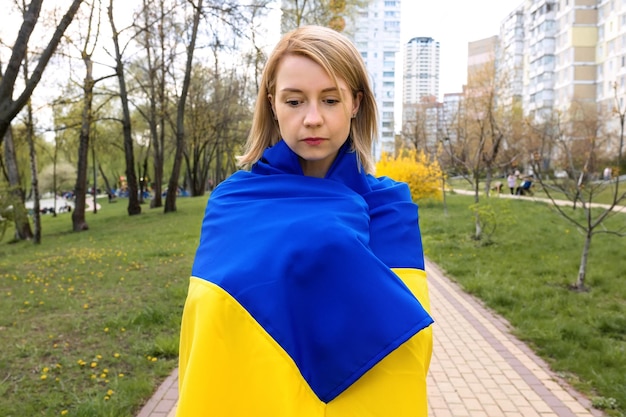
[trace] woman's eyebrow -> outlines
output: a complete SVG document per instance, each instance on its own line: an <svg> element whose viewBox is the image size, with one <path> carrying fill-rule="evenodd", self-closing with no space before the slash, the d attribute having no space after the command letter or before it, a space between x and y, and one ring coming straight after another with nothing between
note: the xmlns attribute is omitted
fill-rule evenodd
<svg viewBox="0 0 626 417"><path fill-rule="evenodd" d="M286 87L281 89L279 92L295 92L300 93L304 91L298 88ZM329 88L322 89L321 92L323 93L340 91L347 91L347 90L343 88L339 89L335 87L327 87Z"/></svg>

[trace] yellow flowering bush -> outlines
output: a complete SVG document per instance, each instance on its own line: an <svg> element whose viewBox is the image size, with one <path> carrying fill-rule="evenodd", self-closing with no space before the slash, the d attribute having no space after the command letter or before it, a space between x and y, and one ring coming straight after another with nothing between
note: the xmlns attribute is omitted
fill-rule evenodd
<svg viewBox="0 0 626 417"><path fill-rule="evenodd" d="M443 175L444 175L437 161L429 159L424 152L418 152L414 150L402 152L399 156L394 157L384 152L376 165L376 175L389 177L395 180L407 183L410 189L413 199L416 200L427 198L434 198L438 200L442 200L442 193L441 186Z"/></svg>

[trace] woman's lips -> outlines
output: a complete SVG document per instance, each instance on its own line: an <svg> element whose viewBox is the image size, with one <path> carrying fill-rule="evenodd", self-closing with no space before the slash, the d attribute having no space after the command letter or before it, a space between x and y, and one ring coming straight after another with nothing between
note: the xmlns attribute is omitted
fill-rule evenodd
<svg viewBox="0 0 626 417"><path fill-rule="evenodd" d="M303 140L306 143L310 145L318 145L323 142L324 139L320 138L307 138Z"/></svg>

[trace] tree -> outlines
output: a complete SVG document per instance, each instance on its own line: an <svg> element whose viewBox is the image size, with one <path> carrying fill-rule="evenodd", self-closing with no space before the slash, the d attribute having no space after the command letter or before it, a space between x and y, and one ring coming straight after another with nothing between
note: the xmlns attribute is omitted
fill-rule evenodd
<svg viewBox="0 0 626 417"><path fill-rule="evenodd" d="M12 196L13 206L13 218L15 225L15 240L23 240L32 239L33 235L28 218L25 206L25 194L21 185L19 171L17 165L17 159L13 137L13 133L11 127L5 132L4 143L4 156L8 178L10 192Z"/></svg>
<svg viewBox="0 0 626 417"><path fill-rule="evenodd" d="M500 155L507 134L506 126L511 123L511 115L512 109L505 109L497 103L497 94L500 84L506 82L503 77L496 77L495 66L495 61L491 60L474 68L469 72L468 85L464 95L463 106L459 105L457 112L450 120L449 125L445 127L447 134L442 141L444 151L455 170L459 174L471 185L474 192L474 204L479 205L480 186L481 180L486 176L485 193L489 195L494 171L509 161L501 162ZM480 240L482 236L482 223L480 217L480 210L475 210L475 228L474 239Z"/></svg>
<svg viewBox="0 0 626 417"><path fill-rule="evenodd" d="M29 98L26 108L27 108L26 123L26 138L28 143L31 174L31 183L33 195L33 220L34 226L33 243L37 244L41 244L41 229L40 206L40 196L37 172L38 170L35 143L33 108L31 100ZM27 80L29 72L28 63L29 65L29 60L26 55L23 64L23 71L25 80ZM56 216L56 206L53 214Z"/></svg>
<svg viewBox="0 0 626 417"><path fill-rule="evenodd" d="M12 121L25 106L39 82L48 63L55 51L65 31L72 21L83 0L73 0L68 9L56 28L47 46L43 50L31 75L24 85L23 89L14 100L17 79L20 72L21 64L26 57L30 38L39 18L43 0L32 0L23 16L23 22L11 51L11 55L6 70L0 79L0 145L5 137Z"/></svg>
<svg viewBox="0 0 626 417"><path fill-rule="evenodd" d="M554 126L552 135L546 134L542 135L542 146L531 154L532 166L537 178L551 202L551 206L559 215L572 224L583 234L584 240L579 263L578 273L572 289L583 292L587 289L586 280L588 261L593 237L598 234L610 234L622 237L626 236L626 226L607 227L607 220L617 214L615 208L626 201L626 192L620 189L620 178L619 173L611 180L602 180L597 173L599 169L597 163L601 158L602 149L607 149L601 142L606 141L609 136L601 130L601 116L594 107L574 101L564 126ZM619 121L618 144L612 147L615 153L618 167L623 163L624 135L626 116L626 108L620 106L616 88L615 105L612 111ZM553 157L541 152L557 148L557 164L569 174L563 178L553 177L542 162ZM593 204L601 194L607 194L611 197L607 205ZM565 196L572 204L573 210L568 210L559 203L560 196ZM582 217L577 215L576 207L583 209Z"/></svg>
<svg viewBox="0 0 626 417"><path fill-rule="evenodd" d="M176 117L176 146L173 166L171 175L168 184L168 188L164 210L165 213L176 211L176 198L181 167L185 143L184 116L187 97L191 80L191 71L193 67L193 59L202 11L202 6L203 0L198 0L197 5L189 1L194 9L192 26L189 44L187 47L187 56L182 87L178 101Z"/></svg>
<svg viewBox="0 0 626 417"><path fill-rule="evenodd" d="M119 40L119 33L116 27L113 16L113 0L110 0L108 8L108 16L112 31L112 36L114 45L116 66L116 74L118 79L120 91L119 92L123 115L122 120L126 169L126 180L128 185L129 197L128 207L127 211L129 215L136 215L141 213L141 207L139 203L137 178L135 170L135 166L133 146L132 129L129 102L121 50Z"/></svg>
<svg viewBox="0 0 626 417"><path fill-rule="evenodd" d="M83 104L79 139L77 175L74 191L75 208L72 213L72 223L74 231L88 230L88 227L85 216L86 205L87 183L88 156L94 118L93 104L94 88L97 82L110 77L110 75L94 80L93 69L93 60L92 56L97 44L100 31L100 3L98 0L91 5L84 42L80 52L82 60L85 66L85 76L83 82ZM93 188L94 197L97 192L95 182ZM96 23L93 19L97 19Z"/></svg>
<svg viewBox="0 0 626 417"><path fill-rule="evenodd" d="M319 25L329 27L341 33L346 27L346 20L351 19L358 9L367 7L371 0L281 0L281 31L285 33L298 27L305 25Z"/></svg>
<svg viewBox="0 0 626 417"><path fill-rule="evenodd" d="M437 143L438 125L440 118L441 104L436 101L436 97L424 97L420 103L414 104L405 104L403 113L408 116L404 123L401 134L405 142L413 149L425 151L431 154Z"/></svg>
<svg viewBox="0 0 626 417"><path fill-rule="evenodd" d="M65 190L72 189L76 178L76 168L75 166L64 161L61 161L45 166L38 175L40 179L40 187L42 191L54 193L56 195L60 194Z"/></svg>
<svg viewBox="0 0 626 417"><path fill-rule="evenodd" d="M41 235L38 206L39 200L37 185L37 170L34 143L33 113L30 98L41 77L44 70L66 28L70 23L81 2L75 2L57 28L51 41L41 54L38 62L33 73L29 73L29 41L41 11L41 1L32 1L28 7L23 0L21 7L23 22L16 41L12 49L12 54L4 74L0 71L0 137L0 145L5 139L5 149L6 167L11 191L15 196L13 207L16 234L15 238L19 240L32 239L36 243L40 243ZM29 146L29 153L33 191L35 195L35 233L32 232L25 207L25 193L20 183L20 177L11 128L11 123L24 107L27 106L25 138ZM15 84L21 68L24 78L24 89L17 99L13 100Z"/></svg>
<svg viewBox="0 0 626 417"><path fill-rule="evenodd" d="M442 198L441 189L439 186L440 179L443 175L439 163L435 160L428 157L425 152L412 149L401 153L395 157L384 153L376 165L376 174L380 176L387 176L398 181L406 182L410 188L413 199L418 199L433 198L438 200Z"/></svg>
<svg viewBox="0 0 626 417"><path fill-rule="evenodd" d="M171 37L178 38L176 34L178 30L172 18L176 5L167 6L165 0L159 0L156 7L151 7L149 0L143 0L143 8L141 14L143 21L143 26L137 27L139 41L145 52L144 64L139 66L137 73L135 77L147 102L146 106L138 106L137 110L148 124L150 141L153 155L153 176L152 180L154 193L151 203L151 208L162 207L162 191L165 157L165 145L168 101L167 76L171 72L175 57L176 48L171 45L170 41Z"/></svg>

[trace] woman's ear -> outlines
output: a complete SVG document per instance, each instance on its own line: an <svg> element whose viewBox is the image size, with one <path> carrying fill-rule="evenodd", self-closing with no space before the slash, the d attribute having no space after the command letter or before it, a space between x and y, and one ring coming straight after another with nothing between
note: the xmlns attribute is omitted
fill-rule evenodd
<svg viewBox="0 0 626 417"><path fill-rule="evenodd" d="M267 98L270 104L274 120L277 120L276 112L275 107L273 96L270 93L269 95L268 93Z"/></svg>
<svg viewBox="0 0 626 417"><path fill-rule="evenodd" d="M352 113L352 117L354 118L358 112L363 95L363 93L361 92L357 92L353 100Z"/></svg>

